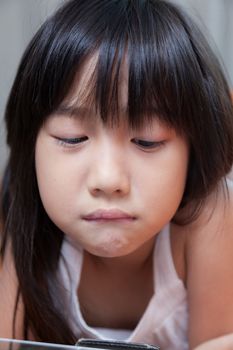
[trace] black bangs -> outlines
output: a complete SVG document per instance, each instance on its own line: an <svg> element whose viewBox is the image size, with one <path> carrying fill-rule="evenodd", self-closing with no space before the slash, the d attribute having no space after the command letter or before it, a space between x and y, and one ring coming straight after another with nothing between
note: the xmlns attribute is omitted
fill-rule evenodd
<svg viewBox="0 0 233 350"><path fill-rule="evenodd" d="M129 124L133 127L139 126L146 120L156 116L180 131L187 131L185 119L189 125L192 111L187 109L187 105L191 107L192 101L196 105L203 105L201 95L202 87L197 84L203 85L203 75L191 43L189 35L185 30L181 19L175 8L161 1L124 0L86 1L76 0L60 9L56 14L43 25L25 55L33 57L25 69L25 75L29 78L23 82L32 87L31 92L27 92L28 100L35 102L31 106L31 114L38 117L37 121L40 125L41 116L45 117L58 107L69 92L70 88L86 63L91 56L97 54L99 58L94 76L88 87L89 91L87 103L94 103L104 122L110 121L116 123L121 109L122 95L127 104L122 107L126 110L129 120ZM121 92L122 82L127 87ZM190 100L190 104L185 103Z"/></svg>
<svg viewBox="0 0 233 350"><path fill-rule="evenodd" d="M20 90L17 94L18 100L22 102L24 117L22 121L26 128L25 135L32 129L37 131L44 119L58 107L68 94L72 85L78 81L77 77L85 70L86 63L92 55L98 55L98 61L94 75L87 88L89 94L83 93L87 98L86 104L93 103L105 122L117 123L122 108L126 111L131 127L136 127L156 116L180 132L192 134L192 129L196 127L197 118L193 118L194 110L199 119L205 109L206 94L205 77L201 66L198 49L198 40L194 49L190 32L193 31L175 6L161 0L86 0L69 1L52 17L44 24L34 38L25 54L20 70L24 72L20 84ZM28 105L28 112L29 120L25 119L25 105ZM127 102L122 105L122 100Z"/></svg>
<svg viewBox="0 0 233 350"><path fill-rule="evenodd" d="M88 87L88 94L84 93L87 98L86 104L94 103L104 122L116 123L123 108L128 116L130 126L137 127L146 121L156 116L179 131L186 133L197 126L193 124L193 111L200 116L204 108L206 96L205 78L199 61L198 54L193 48L189 27L175 7L162 1L125 0L89 1L84 2L77 0L72 6L62 9L54 18L52 38L53 42L48 43L45 49L49 54L46 59L40 82L41 87L37 90L38 114L49 114L67 95L76 75L84 69L85 73L85 64L92 55L98 54L98 61L94 75ZM41 113L41 106L45 106L44 113ZM122 98L126 102L122 107ZM69 23L65 20L69 17Z"/></svg>
<svg viewBox="0 0 233 350"><path fill-rule="evenodd" d="M101 1L101 7L99 1L87 1L88 20L89 26L85 20L85 14L80 3L78 16L74 15L73 29L69 28L68 33L78 33L79 37L69 35L69 38L65 38L63 45L68 48L59 52L69 52L69 57L60 57L56 53L57 63L66 62L66 69L71 71L67 75L60 66L56 71L63 71L64 79L58 78L61 86L58 103L65 97L71 84L71 79L75 76L75 72L82 72L91 56L98 54L98 61L93 76L88 85L88 92L84 91L80 99L85 96L87 104L94 104L103 121L113 124L118 123L122 108L128 116L128 123L133 127L138 127L155 116L180 131L187 132L188 127L190 128L191 111L187 109L187 101L194 101L195 105L200 105L200 88L196 83L198 77L201 85L203 76L190 41L189 35L185 30L181 19L172 6L160 1L144 1L140 0L132 1ZM55 72L54 61L52 64Z"/></svg>
<svg viewBox="0 0 233 350"><path fill-rule="evenodd" d="M151 117L156 116L180 132L189 133L198 123L197 118L201 116L206 103L206 95L205 78L199 62L198 54L194 50L190 33L192 30L182 17L182 12L178 12L171 4L160 1L134 1L128 17L129 21L128 38L129 76L128 99L128 107L130 122L132 125L140 123L145 116Z"/></svg>

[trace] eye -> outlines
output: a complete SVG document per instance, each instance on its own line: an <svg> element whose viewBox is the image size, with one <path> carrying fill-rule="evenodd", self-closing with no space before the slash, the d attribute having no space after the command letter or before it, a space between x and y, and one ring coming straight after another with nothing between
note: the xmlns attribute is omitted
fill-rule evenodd
<svg viewBox="0 0 233 350"><path fill-rule="evenodd" d="M146 149L154 149L160 147L165 144L165 142L164 140L160 141L152 141L144 140L136 138L132 139L131 142L135 144L141 148Z"/></svg>
<svg viewBox="0 0 233 350"><path fill-rule="evenodd" d="M79 144L83 143L88 140L88 137L86 136L82 136L84 137L70 138L63 138L55 137L55 138L57 141L59 145L66 147L74 147L78 145Z"/></svg>

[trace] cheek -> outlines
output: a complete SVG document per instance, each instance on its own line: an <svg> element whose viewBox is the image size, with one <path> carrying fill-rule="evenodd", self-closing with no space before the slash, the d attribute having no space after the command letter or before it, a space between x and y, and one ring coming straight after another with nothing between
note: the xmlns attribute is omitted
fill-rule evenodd
<svg viewBox="0 0 233 350"><path fill-rule="evenodd" d="M35 156L35 164L38 187L41 199L44 207L49 216L56 217L58 212L60 215L65 211L70 212L70 205L73 201L74 192L74 188L72 186L73 182L68 175L70 171L72 174L72 169L67 168L67 166L61 166L61 162L58 158L50 148L45 145L47 144L43 142L39 138L36 145ZM67 180L69 177L69 181Z"/></svg>
<svg viewBox="0 0 233 350"><path fill-rule="evenodd" d="M144 179L141 177L141 187L143 191L141 189L142 196L146 195L144 202L147 202L149 206L150 214L155 210L162 215L164 213L172 217L176 212L182 199L186 182L189 153L186 143L180 141L173 147L169 147L162 153L161 151L161 158L156 159L155 164L151 164L145 165L143 170L145 174Z"/></svg>

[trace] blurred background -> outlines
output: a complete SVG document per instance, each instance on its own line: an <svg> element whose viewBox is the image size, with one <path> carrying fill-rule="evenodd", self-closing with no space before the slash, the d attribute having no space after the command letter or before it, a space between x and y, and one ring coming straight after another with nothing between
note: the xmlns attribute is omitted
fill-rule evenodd
<svg viewBox="0 0 233 350"><path fill-rule="evenodd" d="M21 56L28 42L47 16L63 2L67 0L0 0L0 176L2 173L7 157L7 148L5 144L5 128L3 118L6 102ZM209 38L212 47L222 63L230 85L233 89L233 0L172 0L172 2L182 5L196 20Z"/></svg>

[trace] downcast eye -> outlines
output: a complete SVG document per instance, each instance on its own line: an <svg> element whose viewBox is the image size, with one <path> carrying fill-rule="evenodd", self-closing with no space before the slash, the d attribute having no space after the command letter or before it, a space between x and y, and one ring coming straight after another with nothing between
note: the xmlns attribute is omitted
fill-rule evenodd
<svg viewBox="0 0 233 350"><path fill-rule="evenodd" d="M155 148L162 146L165 142L166 141L152 141L144 140L135 138L130 141L134 143L138 146L142 148L148 149L152 149Z"/></svg>
<svg viewBox="0 0 233 350"><path fill-rule="evenodd" d="M56 137L57 140L59 144L66 147L70 147L75 146L84 142L88 140L88 137L86 136L81 136L83 137L69 138L60 138Z"/></svg>

